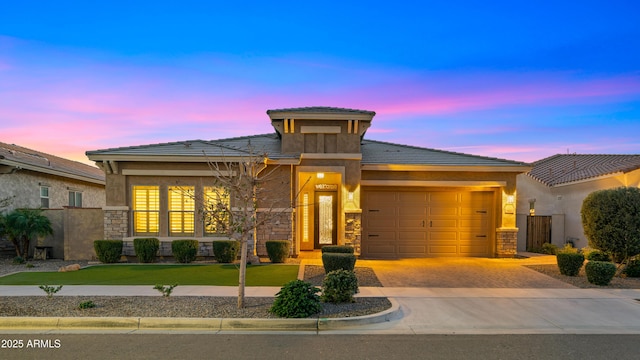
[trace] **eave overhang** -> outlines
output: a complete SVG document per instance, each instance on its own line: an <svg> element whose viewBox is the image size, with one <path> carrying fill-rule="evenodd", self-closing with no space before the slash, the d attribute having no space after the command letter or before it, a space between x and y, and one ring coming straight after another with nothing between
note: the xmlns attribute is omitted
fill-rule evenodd
<svg viewBox="0 0 640 360"><path fill-rule="evenodd" d="M90 183L101 185L105 186L105 180L101 180L90 177L72 173L55 169L44 167L42 167L16 162L5 158L0 160L0 164L8 166L15 168L19 170L27 170L36 172L68 178Z"/></svg>
<svg viewBox="0 0 640 360"><path fill-rule="evenodd" d="M489 166L467 165L420 165L398 164L363 164L361 168L364 171L420 171L443 172L505 172L524 173L532 169L530 166Z"/></svg>

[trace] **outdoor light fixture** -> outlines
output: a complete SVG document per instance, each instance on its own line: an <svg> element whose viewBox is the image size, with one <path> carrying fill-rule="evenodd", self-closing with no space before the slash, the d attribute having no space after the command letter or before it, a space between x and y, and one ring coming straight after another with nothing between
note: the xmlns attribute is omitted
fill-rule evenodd
<svg viewBox="0 0 640 360"><path fill-rule="evenodd" d="M514 204L515 202L515 200L514 195L508 195L506 201L507 204Z"/></svg>
<svg viewBox="0 0 640 360"><path fill-rule="evenodd" d="M348 192L348 201L353 201L354 199L354 193L352 192Z"/></svg>
<svg viewBox="0 0 640 360"><path fill-rule="evenodd" d="M316 175L318 179L323 179L325 174L321 172L318 172Z"/></svg>

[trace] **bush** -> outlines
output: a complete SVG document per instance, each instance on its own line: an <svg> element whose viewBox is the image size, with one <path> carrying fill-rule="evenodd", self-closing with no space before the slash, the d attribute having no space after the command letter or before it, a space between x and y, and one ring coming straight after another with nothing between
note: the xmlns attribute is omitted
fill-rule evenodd
<svg viewBox="0 0 640 360"><path fill-rule="evenodd" d="M123 241L121 240L95 240L94 243L94 249L98 259L100 261L103 263L114 263L118 262L122 255Z"/></svg>
<svg viewBox="0 0 640 360"><path fill-rule="evenodd" d="M549 243L544 243L542 246L541 253L551 255L556 255L558 250L558 248L556 245Z"/></svg>
<svg viewBox="0 0 640 360"><path fill-rule="evenodd" d="M616 266L612 262L600 261L590 261L586 264L585 269L587 279L590 283L603 286L608 285L614 276L616 272Z"/></svg>
<svg viewBox="0 0 640 360"><path fill-rule="evenodd" d="M19 256L15 256L12 260L12 264L15 265L17 265L24 264L26 261L23 257Z"/></svg>
<svg viewBox="0 0 640 360"><path fill-rule="evenodd" d="M611 256L599 250L592 250L587 253L585 257L587 260L592 261L607 262L611 262L612 260Z"/></svg>
<svg viewBox="0 0 640 360"><path fill-rule="evenodd" d="M189 263L195 260L196 258L198 246L199 244L197 240L176 240L171 243L172 253L174 258L176 262L181 263Z"/></svg>
<svg viewBox="0 0 640 360"><path fill-rule="evenodd" d="M233 240L221 240L217 241L213 241L213 246L214 258L217 262L222 263L231 263L235 261L237 257L240 250L240 242Z"/></svg>
<svg viewBox="0 0 640 360"><path fill-rule="evenodd" d="M157 253L159 249L160 241L156 238L136 238L133 240L135 253L137 257L139 262L144 263L151 263L155 261Z"/></svg>
<svg viewBox="0 0 640 360"><path fill-rule="evenodd" d="M284 285L276 295L275 300L270 310L270 312L280 317L293 318L304 318L322 311L322 307L320 303L320 297L316 294L321 290L302 280L294 280Z"/></svg>
<svg viewBox="0 0 640 360"><path fill-rule="evenodd" d="M321 248L321 252L324 254L325 253L341 253L354 254L354 249L352 246L344 245L326 245Z"/></svg>
<svg viewBox="0 0 640 360"><path fill-rule="evenodd" d="M577 276L584 262L584 255L580 253L576 252L563 251L559 251L557 255L557 263L561 274L569 276Z"/></svg>
<svg viewBox="0 0 640 360"><path fill-rule="evenodd" d="M619 187L621 188L596 191L588 195L583 202L581 210L581 217L585 234L591 247L611 254L616 262L621 262L640 253L640 189L633 187Z"/></svg>
<svg viewBox="0 0 640 360"><path fill-rule="evenodd" d="M269 258L272 263L284 263L289 256L290 246L291 242L287 240L271 240L266 242L266 247L267 253Z"/></svg>
<svg viewBox="0 0 640 360"><path fill-rule="evenodd" d="M78 309L87 309L94 308L97 306L92 300L88 300L80 303L79 302Z"/></svg>
<svg viewBox="0 0 640 360"><path fill-rule="evenodd" d="M354 271L356 260L355 255L346 253L323 253L322 256L322 260L325 271L327 274L332 271L341 269L343 270Z"/></svg>
<svg viewBox="0 0 640 360"><path fill-rule="evenodd" d="M335 270L326 274L323 281L322 288L322 301L331 303L354 302L353 297L359 291L357 277L353 271L341 270Z"/></svg>
<svg viewBox="0 0 640 360"><path fill-rule="evenodd" d="M633 259L635 260L630 260L623 272L626 276L631 277L640 277L640 259Z"/></svg>

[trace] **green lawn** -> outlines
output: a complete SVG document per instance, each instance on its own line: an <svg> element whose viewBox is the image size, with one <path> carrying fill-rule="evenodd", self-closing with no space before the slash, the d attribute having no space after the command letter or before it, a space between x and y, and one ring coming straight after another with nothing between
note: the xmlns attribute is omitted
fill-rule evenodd
<svg viewBox="0 0 640 360"><path fill-rule="evenodd" d="M225 286L238 286L239 269L237 265L227 264L199 265L150 265L104 265L94 266L72 272L24 272L2 277L0 277L0 285L144 285L167 284ZM248 265L246 275L246 286L282 286L286 283L297 278L299 265Z"/></svg>

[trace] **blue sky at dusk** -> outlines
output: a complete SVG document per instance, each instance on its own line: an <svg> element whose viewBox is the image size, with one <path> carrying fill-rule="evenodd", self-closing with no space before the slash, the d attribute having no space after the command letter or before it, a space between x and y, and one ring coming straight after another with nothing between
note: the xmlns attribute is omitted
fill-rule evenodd
<svg viewBox="0 0 640 360"><path fill-rule="evenodd" d="M185 0L178 2L156 1L62 1L8 2L0 10L0 140L87 163L84 151L106 148L195 139L211 139L273 132L265 110L290 107L331 106L369 110L377 112L366 138L522 161L534 161L560 152L640 154L640 3L633 1L540 1L520 3L511 1L383 2L210 2Z"/></svg>

